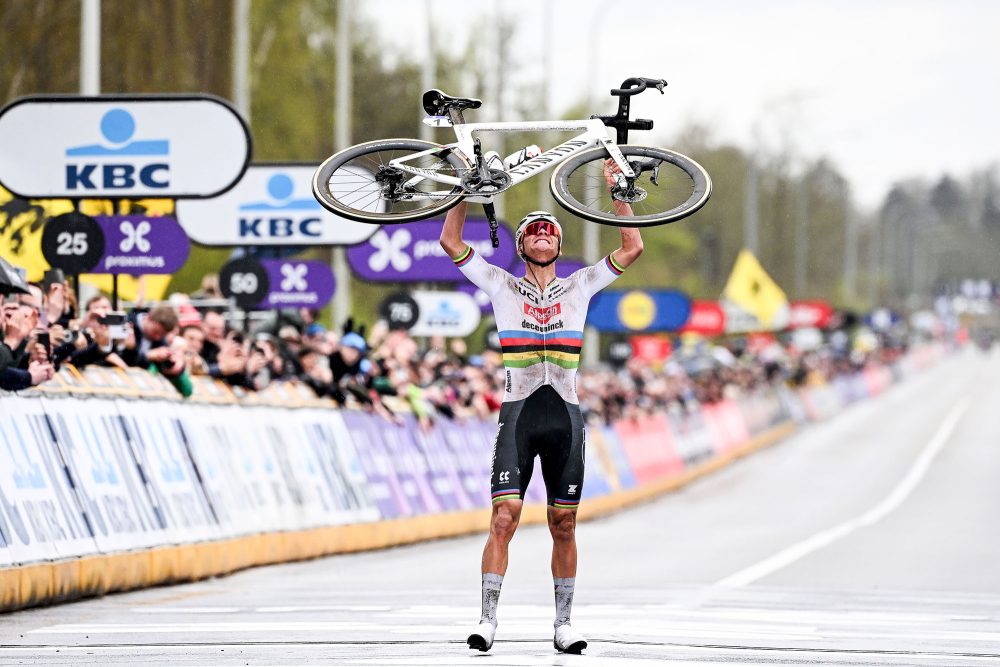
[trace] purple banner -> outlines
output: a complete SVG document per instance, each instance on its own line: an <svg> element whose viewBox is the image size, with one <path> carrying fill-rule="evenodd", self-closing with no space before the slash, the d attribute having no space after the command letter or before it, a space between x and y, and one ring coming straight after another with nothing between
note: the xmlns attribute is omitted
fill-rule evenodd
<svg viewBox="0 0 1000 667"><path fill-rule="evenodd" d="M488 295L472 283L467 282L457 285L458 291L471 295L480 307L481 313L486 314L492 314L493 308ZM558 259L555 265L557 278L567 278L576 271L587 266L582 260L572 258ZM524 265L519 261L512 268L511 273L518 277L524 276Z"/></svg>
<svg viewBox="0 0 1000 667"><path fill-rule="evenodd" d="M439 241L443 220L430 220L384 227L365 242L348 248L347 253L348 262L355 274L367 280L377 282L463 282L464 277L440 246ZM517 258L511 232L502 225L498 229L500 247L492 248L488 222L484 220L466 220L462 238L487 261L503 268L509 268Z"/></svg>
<svg viewBox="0 0 1000 667"><path fill-rule="evenodd" d="M470 498L464 493L457 469L457 462L445 444L441 428L447 419L439 420L433 428L426 432L419 429L416 420L413 416L407 416L406 421L408 430L427 463L429 483L442 508L447 511L472 509L474 506Z"/></svg>
<svg viewBox="0 0 1000 667"><path fill-rule="evenodd" d="M330 302L335 290L335 279L330 267L324 262L313 260L282 259L264 259L259 262L268 274L270 289L268 295L260 304L260 308L304 308L320 309Z"/></svg>
<svg viewBox="0 0 1000 667"><path fill-rule="evenodd" d="M156 217L136 215L122 216L99 216L95 218L105 235L105 251L92 273L141 275L148 274L173 274L183 266L190 252L190 241L176 220L171 217Z"/></svg>
<svg viewBox="0 0 1000 667"><path fill-rule="evenodd" d="M437 427L441 430L446 444L458 465L458 472L463 489L475 507L488 507L490 503L490 450L496 431L496 424L490 425L477 421L461 427L450 422L439 423ZM486 444L483 432L488 426L492 434Z"/></svg>
<svg viewBox="0 0 1000 667"><path fill-rule="evenodd" d="M379 417L378 422L384 445L406 498L416 515L441 512L441 509L428 480L428 467L426 462L417 450L405 427L399 426Z"/></svg>
<svg viewBox="0 0 1000 667"><path fill-rule="evenodd" d="M368 481L372 497L384 519L389 519L412 515L413 511L406 499L392 468L391 463L382 445L380 436L375 428L371 416L363 412L346 410L342 414Z"/></svg>

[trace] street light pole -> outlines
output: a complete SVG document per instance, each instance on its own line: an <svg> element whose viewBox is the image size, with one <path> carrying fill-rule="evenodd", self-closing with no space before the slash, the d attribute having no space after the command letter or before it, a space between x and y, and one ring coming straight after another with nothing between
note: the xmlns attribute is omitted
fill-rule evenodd
<svg viewBox="0 0 1000 667"><path fill-rule="evenodd" d="M233 101L237 110L249 126L250 120L250 95L249 72L250 33L249 28L250 0L234 0L234 16L232 74Z"/></svg>
<svg viewBox="0 0 1000 667"><path fill-rule="evenodd" d="M338 0L336 59L336 89L334 135L335 149L339 151L349 147L351 139L350 109L351 87L351 40L352 0ZM342 246L335 246L332 253L332 266L336 281L336 289L333 305L333 328L341 327L350 315L351 299L351 279L346 258L346 249Z"/></svg>
<svg viewBox="0 0 1000 667"><path fill-rule="evenodd" d="M80 70L80 95L94 96L100 94L100 74L101 70L100 55L101 33L101 0L83 0L81 10Z"/></svg>

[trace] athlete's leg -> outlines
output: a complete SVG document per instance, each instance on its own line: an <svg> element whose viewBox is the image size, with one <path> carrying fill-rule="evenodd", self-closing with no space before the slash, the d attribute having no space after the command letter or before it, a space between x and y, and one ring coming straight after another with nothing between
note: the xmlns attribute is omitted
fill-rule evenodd
<svg viewBox="0 0 1000 667"><path fill-rule="evenodd" d="M484 549L481 563L482 585L482 612L479 624L467 641L470 648L486 652L491 647L498 622L496 612L502 583L508 564L508 547L519 523L523 502L523 492L531 478L531 466L523 463L522 458L529 455L522 438L518 437L521 430L518 418L524 406L524 401L503 404L500 415L497 436L494 446L491 479L491 485L493 508L488 538ZM527 470L522 478L521 470Z"/></svg>
<svg viewBox="0 0 1000 667"><path fill-rule="evenodd" d="M483 553L481 570L484 575L490 573L504 575L508 565L508 547L518 525L522 509L523 501L519 499L497 501L493 506L489 536Z"/></svg>
<svg viewBox="0 0 1000 667"><path fill-rule="evenodd" d="M578 406L560 401L552 406L550 421L555 429L548 434L549 443L542 456L542 470L547 489L548 503L547 521L553 541L551 564L556 608L554 645L557 650L570 653L580 653L587 645L586 640L571 627L570 620L577 569L576 523L579 500L582 495L585 462L584 453L584 430L582 417Z"/></svg>
<svg viewBox="0 0 1000 667"><path fill-rule="evenodd" d="M553 577L558 579L575 578L577 569L577 549L575 536L576 524L576 509L561 509L549 506L547 515L548 525L553 541L551 568Z"/></svg>

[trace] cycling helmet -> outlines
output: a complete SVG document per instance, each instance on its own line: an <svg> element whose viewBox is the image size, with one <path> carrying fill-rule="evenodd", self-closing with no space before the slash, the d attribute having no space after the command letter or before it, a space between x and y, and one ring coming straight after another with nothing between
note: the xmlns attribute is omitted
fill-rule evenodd
<svg viewBox="0 0 1000 667"><path fill-rule="evenodd" d="M544 266L552 263L555 259L542 263L531 260L524 255L521 240L528 225L539 220L544 220L553 223L558 232L558 251L556 257L561 256L562 230L561 225L553 214L545 211L534 211L526 215L520 222L516 230L514 239L518 257L523 261L530 261L534 264Z"/></svg>

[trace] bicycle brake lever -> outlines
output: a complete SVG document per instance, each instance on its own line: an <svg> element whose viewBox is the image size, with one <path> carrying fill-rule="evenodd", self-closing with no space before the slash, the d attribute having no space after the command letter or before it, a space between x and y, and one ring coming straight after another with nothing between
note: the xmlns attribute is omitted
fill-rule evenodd
<svg viewBox="0 0 1000 667"><path fill-rule="evenodd" d="M664 88L666 87L667 83L665 80L660 80L654 84L656 88L661 94L665 94Z"/></svg>

